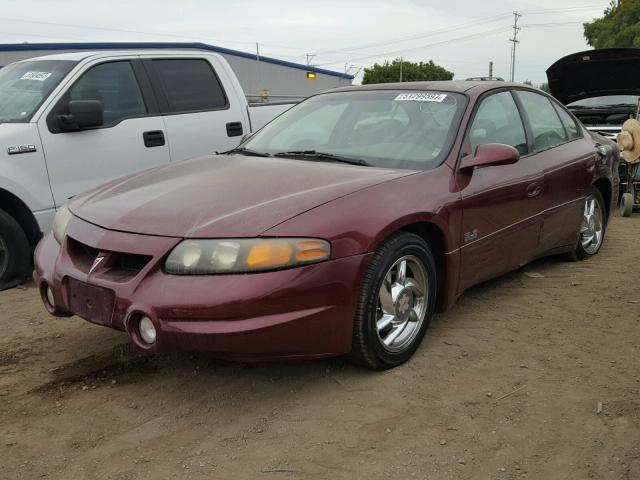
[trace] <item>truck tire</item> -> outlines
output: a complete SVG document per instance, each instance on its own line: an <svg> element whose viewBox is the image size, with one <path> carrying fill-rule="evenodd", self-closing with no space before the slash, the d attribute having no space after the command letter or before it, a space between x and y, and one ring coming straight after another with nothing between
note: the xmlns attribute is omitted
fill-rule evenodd
<svg viewBox="0 0 640 480"><path fill-rule="evenodd" d="M632 193L623 193L620 204L620 213L622 217L630 217L632 213L633 209L634 201L634 197Z"/></svg>
<svg viewBox="0 0 640 480"><path fill-rule="evenodd" d="M30 246L25 233L15 219L4 211L0 209L0 291L16 286L24 282L28 277L30 268Z"/></svg>

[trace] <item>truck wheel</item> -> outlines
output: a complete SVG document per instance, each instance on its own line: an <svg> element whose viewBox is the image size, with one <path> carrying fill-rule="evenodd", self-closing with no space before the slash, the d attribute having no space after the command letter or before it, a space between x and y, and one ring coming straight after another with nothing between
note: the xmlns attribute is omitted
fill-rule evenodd
<svg viewBox="0 0 640 480"><path fill-rule="evenodd" d="M0 209L0 290L8 289L20 284L27 278L30 264L30 246L27 238L24 232L18 223L8 214Z"/></svg>
<svg viewBox="0 0 640 480"><path fill-rule="evenodd" d="M620 213L622 217L630 217L632 213L633 209L634 202L634 198L633 194L629 193L624 193L622 196L620 206Z"/></svg>

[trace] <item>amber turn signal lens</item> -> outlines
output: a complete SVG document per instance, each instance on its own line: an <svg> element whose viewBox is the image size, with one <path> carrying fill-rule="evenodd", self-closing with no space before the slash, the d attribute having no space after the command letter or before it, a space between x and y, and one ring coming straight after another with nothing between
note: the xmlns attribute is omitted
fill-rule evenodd
<svg viewBox="0 0 640 480"><path fill-rule="evenodd" d="M328 259L330 254L329 248L326 242L315 240L303 240L296 242L297 253L296 254L296 260L299 262L311 262Z"/></svg>
<svg viewBox="0 0 640 480"><path fill-rule="evenodd" d="M275 241L263 241L252 246L247 257L247 266L253 269L257 268L261 269L274 267L278 267L286 265L291 261L293 250L291 245L287 242L274 240Z"/></svg>

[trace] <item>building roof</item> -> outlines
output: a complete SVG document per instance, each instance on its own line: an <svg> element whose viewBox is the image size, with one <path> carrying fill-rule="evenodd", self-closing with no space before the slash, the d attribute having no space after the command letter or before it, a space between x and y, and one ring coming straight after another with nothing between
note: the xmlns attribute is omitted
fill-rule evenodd
<svg viewBox="0 0 640 480"><path fill-rule="evenodd" d="M210 45L198 42L101 42L99 43L31 43L9 44L0 44L0 52L19 51L74 50L88 51L103 50L153 49L190 49L205 50L223 54L245 58L253 60L259 60L256 54ZM260 62L269 63L302 70L353 80L354 76L343 73L277 59L260 55Z"/></svg>

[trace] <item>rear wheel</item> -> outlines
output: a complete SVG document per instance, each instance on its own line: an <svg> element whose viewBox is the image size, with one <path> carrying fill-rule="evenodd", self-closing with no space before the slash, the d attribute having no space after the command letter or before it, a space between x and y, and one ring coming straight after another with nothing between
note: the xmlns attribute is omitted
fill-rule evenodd
<svg viewBox="0 0 640 480"><path fill-rule="evenodd" d="M580 240L570 258L575 261L585 259L597 254L601 247L604 240L607 222L607 214L603 198L599 190L591 186L584 203L583 214L580 230Z"/></svg>
<svg viewBox="0 0 640 480"><path fill-rule="evenodd" d="M435 261L429 247L421 237L407 232L402 232L391 237L376 251L366 273L361 290L354 325L351 359L355 362L374 369L387 369L402 364L410 358L419 346L433 313L436 295L436 270Z"/></svg>
<svg viewBox="0 0 640 480"><path fill-rule="evenodd" d="M8 214L0 209L0 291L20 284L28 277L30 262L30 246L27 238L24 232L18 223Z"/></svg>
<svg viewBox="0 0 640 480"><path fill-rule="evenodd" d="M620 206L620 213L622 217L630 217L633 211L634 197L632 193L624 193L622 196Z"/></svg>

